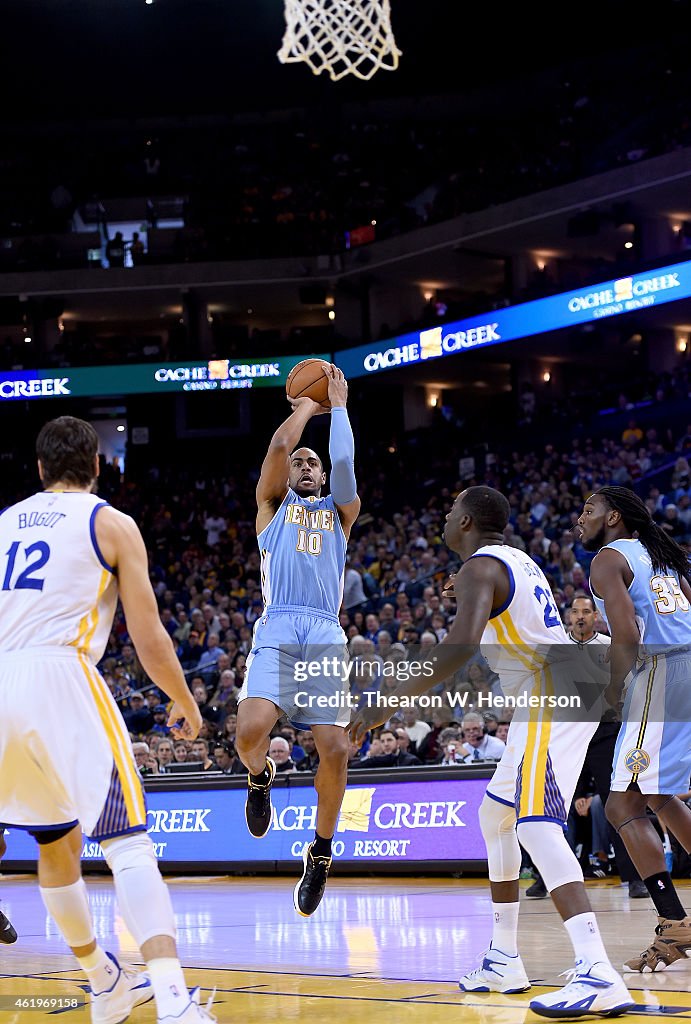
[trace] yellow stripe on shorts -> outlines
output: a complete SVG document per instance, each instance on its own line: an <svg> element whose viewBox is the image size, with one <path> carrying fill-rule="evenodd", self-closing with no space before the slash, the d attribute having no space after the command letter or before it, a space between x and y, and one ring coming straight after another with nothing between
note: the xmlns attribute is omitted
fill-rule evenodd
<svg viewBox="0 0 691 1024"><path fill-rule="evenodd" d="M106 732L118 773L122 789L130 827L146 825L146 813L141 783L132 759L125 744L124 731L124 723L117 721L118 712L104 694L108 694L107 687L81 652L78 657L84 671L102 723Z"/></svg>

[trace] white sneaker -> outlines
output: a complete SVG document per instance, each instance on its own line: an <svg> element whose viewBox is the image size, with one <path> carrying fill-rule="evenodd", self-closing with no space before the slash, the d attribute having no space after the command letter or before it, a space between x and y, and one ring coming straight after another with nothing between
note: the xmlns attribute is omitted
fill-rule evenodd
<svg viewBox="0 0 691 1024"><path fill-rule="evenodd" d="M531 986L522 962L520 955L510 956L495 948L490 944L489 948L483 955L481 965L461 978L458 985L462 992L487 992L491 991L506 994L511 994L527 991Z"/></svg>
<svg viewBox="0 0 691 1024"><path fill-rule="evenodd" d="M201 1007L200 1002L200 988L197 987L190 991L190 1001L179 1015L167 1015L157 1018L157 1024L195 1024L195 1022L216 1022L217 1018L210 1011L214 997L213 993L208 1001L205 1008Z"/></svg>
<svg viewBox="0 0 691 1024"><path fill-rule="evenodd" d="M535 998L530 1001L529 1008L539 1015L554 1018L575 1018L583 1016L618 1016L634 1008L635 1005L622 979L608 962L600 962L592 965L586 961L578 960L574 969L564 973L570 977L566 985L558 990Z"/></svg>
<svg viewBox="0 0 691 1024"><path fill-rule="evenodd" d="M91 1024L120 1024L125 1021L134 1008L153 999L154 991L147 973L121 966L114 955L108 952L106 954L117 970L115 980L109 989L99 993L92 993L91 1006Z"/></svg>

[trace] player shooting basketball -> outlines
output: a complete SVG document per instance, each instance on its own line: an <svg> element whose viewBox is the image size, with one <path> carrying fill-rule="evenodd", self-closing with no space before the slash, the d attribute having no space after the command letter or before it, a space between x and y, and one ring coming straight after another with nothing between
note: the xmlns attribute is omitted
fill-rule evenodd
<svg viewBox="0 0 691 1024"><path fill-rule="evenodd" d="M260 551L264 611L255 626L245 681L239 699L236 745L239 756L248 769L247 823L252 836L263 838L272 823L270 791L276 768L267 752L271 730L283 712L298 727L312 729L320 761L315 780L318 802L315 838L303 851L304 872L294 891L294 907L303 916L311 916L321 901L331 863L331 844L346 785L348 744L344 729L351 715L345 698L336 707L322 706L314 698L348 694L348 679L333 674L311 677L308 684L299 682L298 663L324 664L327 656L341 665L346 661L346 639L338 619L342 597L346 548L350 530L361 509L354 472L354 440L346 408L348 388L343 372L332 364L324 364L331 412L329 451L331 462L330 495L321 497L326 478L321 460L313 450L298 446L308 420L329 410L308 397L289 398L293 412L272 436L257 486L257 534Z"/></svg>

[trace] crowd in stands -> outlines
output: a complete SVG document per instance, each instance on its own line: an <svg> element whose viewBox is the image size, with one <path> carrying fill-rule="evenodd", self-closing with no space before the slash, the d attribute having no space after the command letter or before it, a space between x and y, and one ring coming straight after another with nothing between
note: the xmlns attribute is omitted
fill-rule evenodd
<svg viewBox="0 0 691 1024"><path fill-rule="evenodd" d="M85 145L86 125L60 125L60 131L8 129L0 178L0 192L13 198L0 208L0 232L6 236L0 267L7 270L50 269L87 261L63 240L85 217L86 206L102 206L103 222L97 225L104 243L116 233L108 224L108 198L143 197L149 208L133 220L147 221L150 231L159 231L156 198L184 197L183 226L165 232L144 251L138 238L132 264L319 254L394 235L688 145L691 139L684 99L689 74L684 53L649 51L621 55L622 73L613 73L611 56L594 58L564 73L526 75L521 89L505 105L497 100L497 85L462 102L447 98L391 101L380 111L374 103L352 110L336 106L325 110L304 109L231 119L161 120L156 127L118 124L110 134L99 128ZM121 266L125 241L111 253L112 265ZM636 65L636 75L623 74L627 60Z"/></svg>

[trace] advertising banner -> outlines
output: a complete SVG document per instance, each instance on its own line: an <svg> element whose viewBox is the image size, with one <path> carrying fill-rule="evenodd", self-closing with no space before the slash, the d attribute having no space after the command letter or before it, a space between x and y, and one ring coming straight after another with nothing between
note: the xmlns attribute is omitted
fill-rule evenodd
<svg viewBox="0 0 691 1024"><path fill-rule="evenodd" d="M487 778L436 779L421 781L387 781L363 784L348 784L333 843L334 860L374 865L393 861L403 867L407 861L483 861L487 857L478 821L478 810L487 785ZM300 860L305 845L314 838L317 811L316 794L312 786L275 786L272 791L273 817L271 828L260 844L248 832L244 821L245 787L228 789L147 790L148 830L162 869L167 862L194 864L233 862L266 862ZM25 832L9 829L5 834L7 849L3 864L7 870L15 862L36 860L36 841ZM85 838L81 855L84 862L104 861L100 845Z"/></svg>
<svg viewBox="0 0 691 1024"><path fill-rule="evenodd" d="M236 391L264 387L285 387L286 379L293 366L307 356L291 355L265 359L260 361L219 359L203 362L159 363L88 367L7 371L0 373L0 401L66 397L81 397L182 392ZM330 362L332 356L323 353L316 356Z"/></svg>
<svg viewBox="0 0 691 1024"><path fill-rule="evenodd" d="M384 341L345 350L335 355L335 361L349 379L424 361L598 320L682 299L691 296L691 260L669 266L493 311L462 320L413 332Z"/></svg>

